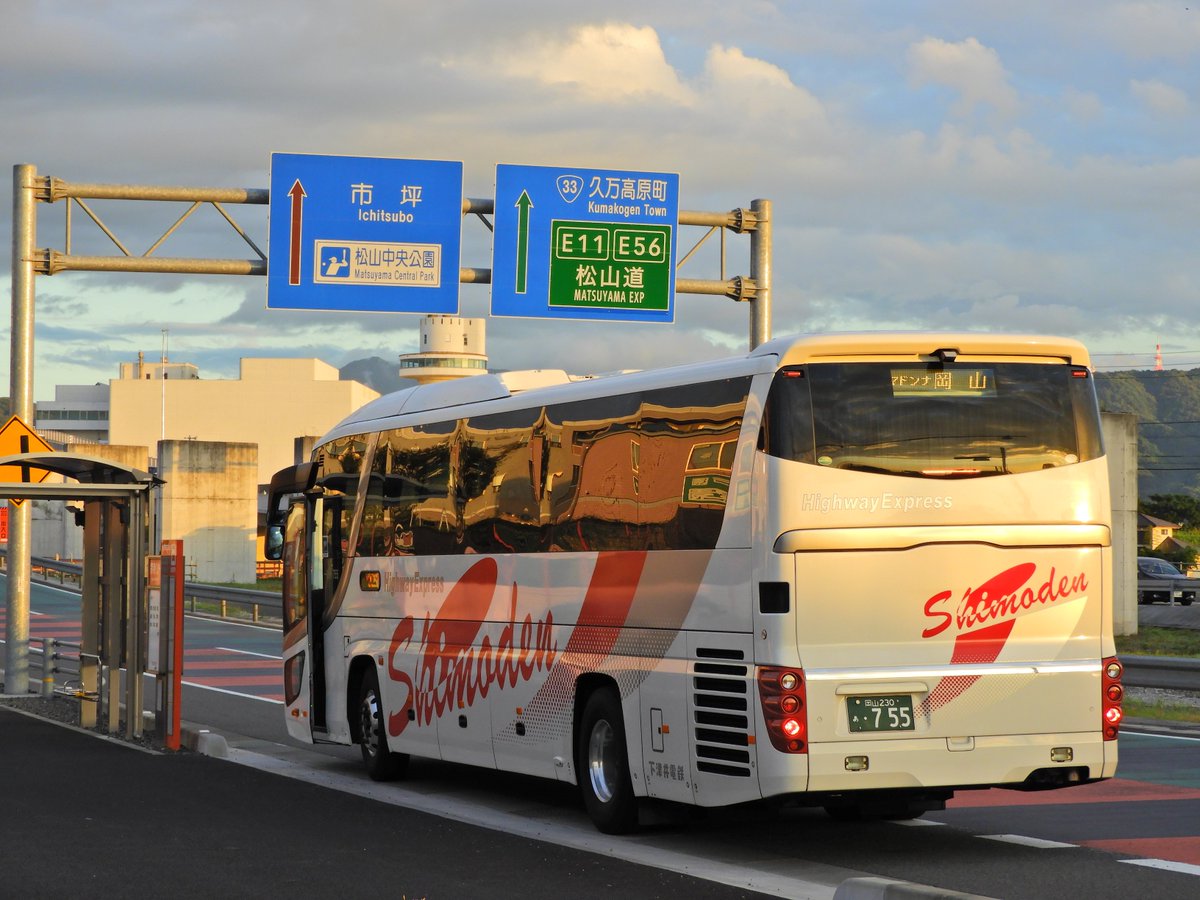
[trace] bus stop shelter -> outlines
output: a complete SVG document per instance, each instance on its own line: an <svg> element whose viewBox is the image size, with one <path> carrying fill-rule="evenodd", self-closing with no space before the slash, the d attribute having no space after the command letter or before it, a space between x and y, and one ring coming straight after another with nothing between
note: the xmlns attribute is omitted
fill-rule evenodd
<svg viewBox="0 0 1200 900"><path fill-rule="evenodd" d="M56 453L20 453L0 458L0 467L19 467L26 482L0 482L0 499L80 501L82 507L75 520L83 529L83 562L81 579L80 698L80 724L90 729L104 724L109 734L120 731L121 706L125 706L125 737L142 737L143 674L155 675L155 712L158 731L168 746L178 746L179 722L178 700L181 606L173 601L178 591L147 591L148 553L154 533L155 492L163 481L148 473L84 454ZM22 591L9 574L6 678L11 685L13 673L27 674L29 661L29 585ZM70 479L61 483L33 483L45 471ZM170 580L181 584L183 574L164 559Z"/></svg>

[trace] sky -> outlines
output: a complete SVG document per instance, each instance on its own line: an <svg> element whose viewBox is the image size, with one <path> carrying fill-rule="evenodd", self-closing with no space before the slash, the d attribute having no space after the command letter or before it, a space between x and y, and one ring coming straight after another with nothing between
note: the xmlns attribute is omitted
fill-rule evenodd
<svg viewBox="0 0 1200 900"><path fill-rule="evenodd" d="M492 198L497 163L678 173L681 209L721 212L769 198L773 213L773 334L871 329L1016 331L1060 334L1083 340L1100 370L1152 367L1157 343L1167 367L1200 367L1200 232L1200 0L944 2L625 0L580 4L534 0L343 0L338 5L304 0L5 1L0 7L0 161L0 246L11 247L12 165L26 163L67 182L267 188L272 152L462 161L466 196ZM236 378L240 357L315 356L337 366L370 355L391 360L417 349L419 315L266 310L266 278L70 272L36 278L35 400L53 399L55 385L105 382L139 354L198 364L203 377ZM749 327L746 306L719 297L679 294L674 324L627 324L490 318L486 350L495 369L561 368L580 373L651 367L745 353ZM250 258L252 253L212 207L203 207L158 249L157 256ZM88 202L133 254L143 253L184 210L175 204ZM463 219L463 267L491 268L490 234L476 218ZM65 202L38 205L38 246L64 250ZM118 252L75 208L73 253ZM711 238L679 271L679 278L717 278L716 240ZM234 205L228 212L266 250L266 208ZM486 317L491 299L487 285L462 285L460 314ZM727 236L726 274L749 274L749 241ZM677 242L682 255L704 236L703 229L682 227ZM0 262L5 282L11 276L11 251Z"/></svg>

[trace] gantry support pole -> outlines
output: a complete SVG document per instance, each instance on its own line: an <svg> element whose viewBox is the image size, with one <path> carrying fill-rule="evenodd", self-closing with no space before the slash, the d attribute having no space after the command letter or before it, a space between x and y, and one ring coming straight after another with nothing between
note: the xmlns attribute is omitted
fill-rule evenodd
<svg viewBox="0 0 1200 900"><path fill-rule="evenodd" d="M33 422L33 368L34 260L36 241L36 200L34 189L37 176L36 167L28 164L14 165L13 188L12 288L12 320L10 360L10 393L11 413L29 424ZM26 694L29 688L29 640L31 504L26 502L19 504L9 501L9 520L5 680L5 691L10 694Z"/></svg>

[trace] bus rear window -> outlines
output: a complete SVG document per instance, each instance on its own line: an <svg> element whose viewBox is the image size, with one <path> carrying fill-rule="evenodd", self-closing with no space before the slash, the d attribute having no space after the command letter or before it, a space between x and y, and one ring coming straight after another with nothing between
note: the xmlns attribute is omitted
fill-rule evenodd
<svg viewBox="0 0 1200 900"><path fill-rule="evenodd" d="M762 446L771 455L826 467L911 477L962 478L1021 473L1073 464L1102 455L1099 417L1092 379L1086 369L1070 365L990 362L979 366L960 363L823 363L785 369L777 373L768 401Z"/></svg>

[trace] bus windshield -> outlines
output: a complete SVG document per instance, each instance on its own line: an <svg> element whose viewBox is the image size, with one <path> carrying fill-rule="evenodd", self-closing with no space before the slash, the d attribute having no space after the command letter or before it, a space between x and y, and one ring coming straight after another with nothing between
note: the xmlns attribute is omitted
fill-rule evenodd
<svg viewBox="0 0 1200 900"><path fill-rule="evenodd" d="M779 370L769 396L763 446L771 455L825 467L922 478L965 478L1029 472L1082 462L1101 456L1100 421L1089 370L1071 365L991 362L981 364L902 362L818 363Z"/></svg>

